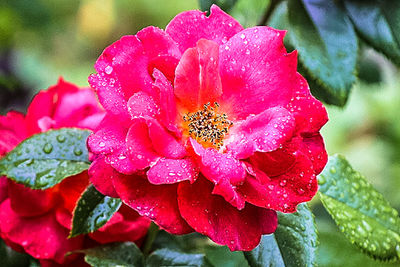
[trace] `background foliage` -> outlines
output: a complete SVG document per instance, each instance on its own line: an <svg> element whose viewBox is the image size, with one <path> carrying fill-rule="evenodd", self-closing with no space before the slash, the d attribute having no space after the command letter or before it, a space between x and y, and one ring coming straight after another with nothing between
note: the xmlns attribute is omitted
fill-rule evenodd
<svg viewBox="0 0 400 267"><path fill-rule="evenodd" d="M390 26L396 25L391 19L397 17L400 10L387 5L388 1L329 1L339 6L322 6L328 10L333 10L325 20L340 24L334 26L346 32L346 40L328 33L331 29L324 24L315 23L318 18L318 10L309 17L311 7L298 1L240 0L234 1L220 0L216 1L201 1L201 9L207 9L212 2L217 2L246 27L266 22L278 28L289 29L286 39L288 49L298 48L300 55L300 70L307 78L314 94L329 103L341 106L327 106L330 120L322 131L330 155L340 153L346 156L353 168L363 173L368 181L385 197L396 210L400 210L400 195L396 189L400 187L400 126L399 120L400 88L399 72L393 63L400 63L399 29ZM34 93L55 83L61 73L66 80L87 87L87 77L93 71L93 64L104 48L123 35L134 34L143 27L153 25L163 28L173 16L182 11L200 7L196 0L171 0L167 1L147 0L57 0L3 0L0 4L0 111L2 115L11 109L24 110ZM356 249L339 231L316 196L310 206L315 215L320 239L318 262L319 266L376 266L376 262ZM204 250L213 265L240 266L246 261L242 255L230 257L231 262L220 263L221 256L229 252L223 248L210 248L205 245ZM0 244L0 258L21 264L29 264L29 260L11 251ZM326 66L338 70L340 75L331 78L325 70ZM314 66L316 54L324 60L323 66ZM344 67L337 62L340 57L349 58ZM382 266L396 266L396 263L378 263ZM267 8L270 4L276 8L269 14ZM323 4L323 0L302 2L310 2ZM162 236L155 241L163 244ZM340 78L343 84L334 80ZM176 244L167 240L170 245ZM158 260L155 254L153 261ZM304 20L312 20L311 24Z"/></svg>

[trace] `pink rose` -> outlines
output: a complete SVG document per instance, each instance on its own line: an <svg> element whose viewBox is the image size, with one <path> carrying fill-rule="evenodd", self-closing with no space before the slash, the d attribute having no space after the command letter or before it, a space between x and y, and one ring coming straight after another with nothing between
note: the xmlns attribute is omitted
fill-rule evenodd
<svg viewBox="0 0 400 267"><path fill-rule="evenodd" d="M94 87L107 114L88 142L89 148L97 157L89 171L90 179L99 191L122 200L141 215L149 218L169 233L180 234L196 231L208 236L217 243L229 246L230 250L252 250L259 242L261 235L275 232L277 224L276 211L294 212L299 203L309 201L317 191L316 174L320 173L328 159L319 130L328 120L324 106L312 96L306 81L297 71L297 52L287 53L283 43L285 32L267 27L243 28L238 22L214 5L209 16L199 11L190 11L179 14L168 24L165 31L155 27L147 27L135 35L125 36L104 50L94 66L97 72L89 77L90 86Z"/></svg>

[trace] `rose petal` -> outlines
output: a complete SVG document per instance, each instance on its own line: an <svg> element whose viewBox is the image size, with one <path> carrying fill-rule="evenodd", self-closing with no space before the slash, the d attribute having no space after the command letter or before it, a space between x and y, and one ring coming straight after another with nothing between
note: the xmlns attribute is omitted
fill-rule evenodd
<svg viewBox="0 0 400 267"><path fill-rule="evenodd" d="M262 234L269 234L275 231L277 224L277 219L276 212L268 209L262 209L248 204L241 212L226 202L222 197L215 195L210 195L212 188L212 184L203 179L199 179L193 184L186 182L179 184L178 191L178 199L179 209L182 215L191 227L200 233L208 236L215 242L222 245L226 245L232 250L238 250L249 251L255 248L258 244Z"/></svg>
<svg viewBox="0 0 400 267"><path fill-rule="evenodd" d="M151 221L146 218L141 216L136 212L130 208L123 204L121 207L105 225L93 233L88 234L91 238L102 244L114 242L124 242L129 241L134 242L145 236Z"/></svg>
<svg viewBox="0 0 400 267"><path fill-rule="evenodd" d="M223 95L220 103L230 115L231 119L239 120L244 119L251 114L258 114L269 108L279 106L286 106L289 102L293 95L297 80L297 51L287 54L283 42L285 32L266 27L255 27L246 29L235 35L224 45L220 47L220 72L223 89Z"/></svg>
<svg viewBox="0 0 400 267"><path fill-rule="evenodd" d="M299 203L306 202L312 199L318 189L316 177L314 173L313 167L309 159L299 151L295 163L292 168L285 173L275 177L267 177L266 174L258 170L255 170L256 177L248 176L247 177L242 185L237 186L237 192L243 196L247 202L260 207L270 208L277 211L292 213L296 211L296 207Z"/></svg>
<svg viewBox="0 0 400 267"><path fill-rule="evenodd" d="M132 118L149 116L150 117L154 117L159 114L159 108L151 96L144 92L137 92L130 97L127 106L128 104L128 111Z"/></svg>
<svg viewBox="0 0 400 267"><path fill-rule="evenodd" d="M5 239L7 239L22 246L27 253L38 259L51 259L62 265L64 261L64 254L67 252L77 250L81 248L83 240L83 236L67 239L68 234L68 230L66 229L58 223L53 213L47 213L41 216L37 216L30 218L21 217L12 210L9 199L0 204L0 217L2 218L2 222L0 225L0 229Z"/></svg>
<svg viewBox="0 0 400 267"><path fill-rule="evenodd" d="M245 120L240 122L236 122L234 126L230 129L229 134L231 136L226 142L227 149L237 158L242 159L247 158L254 154L254 152L267 152L275 150L287 140L292 137L292 134L295 128L295 123L293 118L289 112L285 108L279 107L275 107L266 110L254 116L250 116Z"/></svg>
<svg viewBox="0 0 400 267"><path fill-rule="evenodd" d="M238 160L228 153L221 153L212 148L208 148L206 149L199 144L194 140L190 138L190 142L196 154L200 156L201 160L199 163L201 172L204 176L215 184L218 184L226 181L234 185L239 184L243 181L246 175L245 169L243 164Z"/></svg>
<svg viewBox="0 0 400 267"><path fill-rule="evenodd" d="M328 116L325 108L320 101L319 101L312 96L306 80L299 74L297 74L298 78L295 94L291 101L287 106L287 109L292 113L296 120L296 132L305 133L317 133L321 128L328 120Z"/></svg>
<svg viewBox="0 0 400 267"><path fill-rule="evenodd" d="M149 138L150 138L154 149L158 154L168 158L178 159L179 158L183 158L187 154L184 146L176 140L174 136L173 136L157 121L153 119L147 119L146 122L147 122Z"/></svg>
<svg viewBox="0 0 400 267"><path fill-rule="evenodd" d="M126 100L136 92L143 91L152 95L151 85L152 81L147 69L148 63L148 57L145 55L143 46L139 39L135 36L129 35L123 37L105 49L102 54L96 62L95 67L96 71L103 77L111 77L119 81L121 92L117 92ZM106 88L113 88L114 91L119 88L114 88L113 80L105 81L106 85L102 90ZM97 88L96 85L91 83L92 87L96 88L98 92L102 88Z"/></svg>
<svg viewBox="0 0 400 267"><path fill-rule="evenodd" d="M180 50L182 53L188 49L195 46L198 40L202 38L213 41L221 45L235 34L244 28L233 18L224 12L216 5L211 5L210 14L208 17L203 12L195 10L183 12L177 15L166 27L166 31L179 46Z"/></svg>
<svg viewBox="0 0 400 267"><path fill-rule="evenodd" d="M99 156L96 160L94 160L90 167L88 171L88 176L89 174L90 181L100 193L104 194L104 195L116 198L119 197L115 190L113 185L112 180L115 175L118 175L114 168L112 168L109 164L105 164L104 157Z"/></svg>
<svg viewBox="0 0 400 267"><path fill-rule="evenodd" d="M195 111L204 104L208 102L214 103L222 93L221 82L219 74L219 68L218 63L219 57L218 44L214 42L203 39L199 39L195 48L191 48L185 51L176 69L175 83L175 94L182 102L189 111Z"/></svg>
<svg viewBox="0 0 400 267"><path fill-rule="evenodd" d="M306 136L304 136L302 144L301 150L311 161L312 162L315 173L317 175L322 171L326 164L328 160L328 156L325 147L322 136L318 133L317 134Z"/></svg>
<svg viewBox="0 0 400 267"><path fill-rule="evenodd" d="M21 216L29 217L36 216L44 214L50 210L56 205L58 200L52 189L44 190L34 190L24 186L25 185L15 183L11 180L8 180L8 194L11 208L17 213ZM26 204L29 203L29 205Z"/></svg>
<svg viewBox="0 0 400 267"><path fill-rule="evenodd" d="M133 175L129 176L119 175L113 179L114 186L118 194L123 202L138 212L142 216L144 216L152 220L162 228L167 231L173 234L184 234L192 232L192 230L182 218L178 210L176 185L152 185L145 178Z"/></svg>
<svg viewBox="0 0 400 267"><path fill-rule="evenodd" d="M0 116L0 137L1 135L0 144L0 157L4 155L10 151L16 146L24 139L26 138L28 134L26 126L26 121L24 115L18 112L10 111L12 112L8 112L6 116Z"/></svg>
<svg viewBox="0 0 400 267"><path fill-rule="evenodd" d="M153 76L155 80L153 86L157 88L159 92L160 96L159 95L160 103L160 120L167 129L175 133L179 132L178 131L176 126L177 114L176 106L176 102L174 94L174 90L171 84L163 74L159 70L155 69L153 73Z"/></svg>
<svg viewBox="0 0 400 267"><path fill-rule="evenodd" d="M156 164L151 167L147 173L147 177L150 183L157 185L160 184L171 184L176 183L187 180L194 182L198 175L198 170L196 166L192 160L188 159L171 159L161 158Z"/></svg>
<svg viewBox="0 0 400 267"><path fill-rule="evenodd" d="M103 111L102 110L98 102L95 94L92 89L82 89L72 93L68 93L64 94L62 98L58 100L58 104L56 109L54 111L52 118L55 122L54 128L69 127L75 127L83 120L89 116L97 114ZM87 125L89 129L95 129L100 121L100 120L94 121L92 125Z"/></svg>
<svg viewBox="0 0 400 267"><path fill-rule="evenodd" d="M136 170L141 170L149 166L151 163L156 161L159 157L153 149L152 141L149 136L148 126L145 119L139 118L135 118L132 122L131 126L127 134L126 141L127 150L127 154L132 165Z"/></svg>

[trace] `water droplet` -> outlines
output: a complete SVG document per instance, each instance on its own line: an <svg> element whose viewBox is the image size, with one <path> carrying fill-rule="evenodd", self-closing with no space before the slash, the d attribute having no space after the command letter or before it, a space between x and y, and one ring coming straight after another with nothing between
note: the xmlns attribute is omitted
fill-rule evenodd
<svg viewBox="0 0 400 267"><path fill-rule="evenodd" d="M46 143L43 148L43 152L47 154L51 153L53 149L53 148L52 144L48 143Z"/></svg>
<svg viewBox="0 0 400 267"><path fill-rule="evenodd" d="M73 151L76 156L78 156L82 155L83 151L79 148L75 148L74 151Z"/></svg>
<svg viewBox="0 0 400 267"><path fill-rule="evenodd" d="M66 139L64 135L58 135L56 138L58 142L63 143Z"/></svg>
<svg viewBox="0 0 400 267"><path fill-rule="evenodd" d="M335 174L336 172L336 168L335 167L331 167L330 169L330 173Z"/></svg>
<svg viewBox="0 0 400 267"><path fill-rule="evenodd" d="M113 70L113 67L111 66L107 66L105 69L105 73L107 74L111 74Z"/></svg>
<svg viewBox="0 0 400 267"><path fill-rule="evenodd" d="M318 184L320 185L324 185L326 183L326 179L323 175L319 175L318 178Z"/></svg>

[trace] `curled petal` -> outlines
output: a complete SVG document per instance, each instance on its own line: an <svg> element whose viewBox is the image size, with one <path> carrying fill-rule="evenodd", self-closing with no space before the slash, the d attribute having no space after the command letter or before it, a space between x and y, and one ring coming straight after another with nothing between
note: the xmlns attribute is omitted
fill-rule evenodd
<svg viewBox="0 0 400 267"><path fill-rule="evenodd" d="M169 130L175 133L178 131L176 125L177 113L175 96L174 95L174 89L171 84L161 71L154 69L153 76L155 80L153 86L157 88L159 92L160 106L160 115L159 117L162 124Z"/></svg>
<svg viewBox="0 0 400 267"><path fill-rule="evenodd" d="M313 97L310 93L308 85L306 80L299 74L297 74L297 90L294 95L290 102L287 106L287 109L292 113L296 120L296 132L303 133L317 133L321 128L328 120L328 116L325 108L322 103Z"/></svg>
<svg viewBox="0 0 400 267"><path fill-rule="evenodd" d="M204 176L215 184L226 182L234 185L239 184L243 181L246 175L245 169L243 164L238 160L228 153L221 153L212 148L206 149L199 144L194 140L190 139L191 144L195 152L202 159L199 163L201 172Z"/></svg>
<svg viewBox="0 0 400 267"><path fill-rule="evenodd" d="M326 164L328 160L328 156L325 147L322 136L318 133L317 134L306 136L303 139L301 150L311 161L312 162L315 173L317 175L322 171Z"/></svg>
<svg viewBox="0 0 400 267"><path fill-rule="evenodd" d="M186 50L177 66L175 78L175 94L181 101L184 106L191 112L197 109L207 102L215 102L222 93L221 80L220 80L218 63L219 57L219 46L215 42L203 39L202 39L197 42L196 47Z"/></svg>
<svg viewBox="0 0 400 267"><path fill-rule="evenodd" d="M295 123L293 118L289 112L285 108L279 107L275 107L266 110L254 116L250 116L245 120L241 122L237 122L230 131L231 138L227 139L227 148L237 158L241 159L246 158L254 154L254 152L267 152L275 150L291 137L295 127Z"/></svg>

